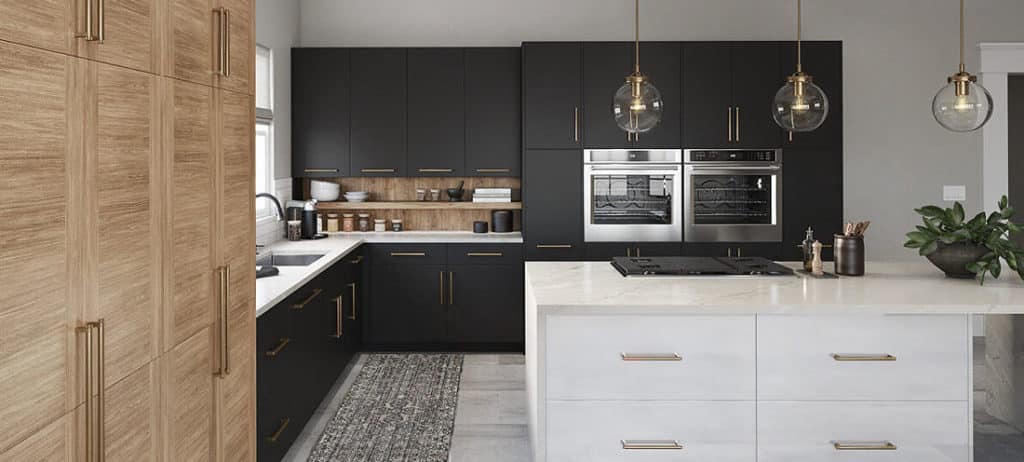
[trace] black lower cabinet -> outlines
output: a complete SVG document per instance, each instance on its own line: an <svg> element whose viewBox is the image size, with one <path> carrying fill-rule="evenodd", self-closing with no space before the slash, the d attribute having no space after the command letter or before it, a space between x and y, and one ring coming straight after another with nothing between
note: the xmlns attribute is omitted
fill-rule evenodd
<svg viewBox="0 0 1024 462"><path fill-rule="evenodd" d="M257 430L258 460L263 461L274 461L281 460L303 427L296 423L297 417L288 404L291 372L295 367L293 352L287 348L290 341L290 314L288 310L279 306L265 313L257 319Z"/></svg>
<svg viewBox="0 0 1024 462"><path fill-rule="evenodd" d="M681 243L677 242L591 242L585 244L585 259L588 261L608 261L615 257L635 257L674 256L679 256L681 252Z"/></svg>

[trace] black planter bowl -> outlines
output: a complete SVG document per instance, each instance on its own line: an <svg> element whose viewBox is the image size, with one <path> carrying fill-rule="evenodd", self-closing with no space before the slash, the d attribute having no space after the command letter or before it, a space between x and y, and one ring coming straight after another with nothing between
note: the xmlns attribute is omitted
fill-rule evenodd
<svg viewBox="0 0 1024 462"><path fill-rule="evenodd" d="M447 193L449 197L449 202L459 202L461 201L465 191L465 189L447 188Z"/></svg>
<svg viewBox="0 0 1024 462"><path fill-rule="evenodd" d="M963 243L947 244L939 243L938 249L934 252L926 256L929 261L945 273L947 277L963 279L973 279L976 275L967 269L967 265L978 260L990 251L987 247L971 243Z"/></svg>

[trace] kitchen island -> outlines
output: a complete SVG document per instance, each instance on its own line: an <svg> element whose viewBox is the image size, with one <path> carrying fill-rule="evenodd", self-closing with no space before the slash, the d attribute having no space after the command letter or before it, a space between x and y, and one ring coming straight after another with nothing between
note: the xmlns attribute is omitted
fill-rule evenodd
<svg viewBox="0 0 1024 462"><path fill-rule="evenodd" d="M694 460L779 462L840 460L931 461L968 461L972 459L972 314L1024 314L1024 284L1014 279L989 280L983 288L970 280L950 280L926 263L869 263L865 278L818 279L796 276L758 277L624 277L605 262L528 262L526 267L527 369L530 435L536 462L628 460Z"/></svg>

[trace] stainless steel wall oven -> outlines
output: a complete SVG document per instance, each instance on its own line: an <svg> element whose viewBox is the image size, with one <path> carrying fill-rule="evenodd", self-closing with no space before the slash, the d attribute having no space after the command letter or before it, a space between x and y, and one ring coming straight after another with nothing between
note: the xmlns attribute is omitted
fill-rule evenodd
<svg viewBox="0 0 1024 462"><path fill-rule="evenodd" d="M782 240L782 149L754 150L710 150L688 149L684 151L684 186L686 198L684 210L684 233L686 242L778 242Z"/></svg>
<svg viewBox="0 0 1024 462"><path fill-rule="evenodd" d="M682 236L682 150L585 150L584 155L584 176L585 242L636 241L680 241Z"/></svg>

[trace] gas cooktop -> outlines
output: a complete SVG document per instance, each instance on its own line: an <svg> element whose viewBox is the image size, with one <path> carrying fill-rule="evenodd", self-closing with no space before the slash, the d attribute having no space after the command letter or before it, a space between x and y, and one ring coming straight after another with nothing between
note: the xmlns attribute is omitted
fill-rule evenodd
<svg viewBox="0 0 1024 462"><path fill-rule="evenodd" d="M795 274L792 269L761 257L615 257L612 262L612 266L624 276L628 277L635 276L785 276Z"/></svg>

